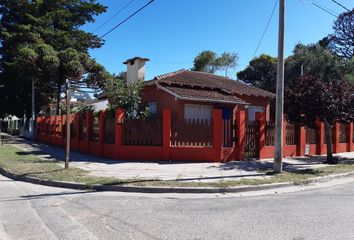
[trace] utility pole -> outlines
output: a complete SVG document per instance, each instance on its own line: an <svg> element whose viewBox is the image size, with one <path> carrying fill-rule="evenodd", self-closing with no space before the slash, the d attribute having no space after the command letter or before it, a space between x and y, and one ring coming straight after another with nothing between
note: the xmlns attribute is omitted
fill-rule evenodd
<svg viewBox="0 0 354 240"><path fill-rule="evenodd" d="M36 80L32 79L32 113L31 130L31 140L34 141L35 135L35 128L34 130L35 126L35 81Z"/></svg>
<svg viewBox="0 0 354 240"><path fill-rule="evenodd" d="M284 95L284 41L285 19L285 0L279 0L279 22L278 45L278 54L277 75L276 98L276 113L275 132L275 136L274 169L274 173L281 173L282 171L283 144L283 129Z"/></svg>
<svg viewBox="0 0 354 240"><path fill-rule="evenodd" d="M65 169L68 169L69 167L70 155L70 143L71 139L70 122L70 97L71 99L70 92L70 83L69 79L66 79L66 132L66 150L65 165Z"/></svg>

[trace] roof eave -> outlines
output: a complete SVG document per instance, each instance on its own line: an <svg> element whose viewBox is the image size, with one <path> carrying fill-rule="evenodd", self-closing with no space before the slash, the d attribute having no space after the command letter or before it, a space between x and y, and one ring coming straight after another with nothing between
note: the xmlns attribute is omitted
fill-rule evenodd
<svg viewBox="0 0 354 240"><path fill-rule="evenodd" d="M162 90L172 95L178 99L180 100L197 101L211 102L218 103L225 103L234 104L245 105L249 105L249 103L245 102L236 101L220 100L212 99L200 98L184 97L164 87L160 85L156 82L156 84L157 88Z"/></svg>

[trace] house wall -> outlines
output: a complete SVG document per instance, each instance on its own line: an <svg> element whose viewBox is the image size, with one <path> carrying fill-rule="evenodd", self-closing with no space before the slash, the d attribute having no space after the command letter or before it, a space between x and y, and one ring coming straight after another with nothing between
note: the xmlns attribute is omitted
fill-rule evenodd
<svg viewBox="0 0 354 240"><path fill-rule="evenodd" d="M145 86L142 92L142 99L143 103L147 103L153 101L157 102L157 114L162 117L163 109L171 109L172 115L172 116L176 116L180 110L180 107L178 102L175 98L175 97L168 93L160 89L158 89L156 85L153 85L149 86Z"/></svg>
<svg viewBox="0 0 354 240"><path fill-rule="evenodd" d="M156 85L146 86L143 90L142 98L144 103L147 103L153 101L157 102L157 112L159 116L162 116L163 109L170 109L172 113L172 118L178 117L180 119L184 119L184 108L185 104L195 104L213 106L214 110L215 109L229 108L233 113L237 109L237 105L225 103L217 103L198 101L194 101L178 100L170 94L160 89L159 90Z"/></svg>
<svg viewBox="0 0 354 240"><path fill-rule="evenodd" d="M257 106L263 106L265 107L266 119L268 122L270 119L270 100L269 98L265 98L260 96L249 96L247 95L233 94L237 97L243 100L252 105ZM247 116L247 110L246 112L246 118Z"/></svg>

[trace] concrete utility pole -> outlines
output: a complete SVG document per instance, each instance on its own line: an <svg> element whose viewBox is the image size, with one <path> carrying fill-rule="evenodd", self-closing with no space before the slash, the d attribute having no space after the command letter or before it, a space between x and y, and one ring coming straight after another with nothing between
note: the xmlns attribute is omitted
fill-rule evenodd
<svg viewBox="0 0 354 240"><path fill-rule="evenodd" d="M31 140L34 141L35 135L35 128L34 130L35 126L35 81L36 80L32 79L32 113L31 130Z"/></svg>
<svg viewBox="0 0 354 240"><path fill-rule="evenodd" d="M276 98L276 114L275 131L275 135L274 170L275 173L279 173L282 172L283 143L283 129L284 95L284 41L285 19L285 0L279 0L279 23L278 46L278 54L277 75Z"/></svg>
<svg viewBox="0 0 354 240"><path fill-rule="evenodd" d="M70 153L70 143L71 139L70 122L70 97L71 99L70 92L70 82L67 78L66 83L66 132L66 150L65 165L65 169L69 169Z"/></svg>

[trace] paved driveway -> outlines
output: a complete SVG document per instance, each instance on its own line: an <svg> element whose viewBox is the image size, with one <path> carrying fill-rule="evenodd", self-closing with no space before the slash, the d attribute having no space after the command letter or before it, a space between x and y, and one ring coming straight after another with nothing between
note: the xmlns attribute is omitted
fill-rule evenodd
<svg viewBox="0 0 354 240"><path fill-rule="evenodd" d="M265 174L258 171L259 169L272 168L273 164L273 159L246 161L241 161L222 163L182 163L127 161L110 160L76 152L73 152L71 156L72 158L71 166L89 170L91 175L109 177L115 177L123 179L137 178L142 179L181 180L179 181L205 181L232 180L239 180L245 178L266 178ZM19 148L30 152L48 160L59 159L64 160L64 149L59 148L43 144L33 143L25 141L19 141L15 146ZM284 160L284 169L304 169L321 167L326 166L317 158L288 158ZM350 153L340 154L345 157L354 159L354 152Z"/></svg>

